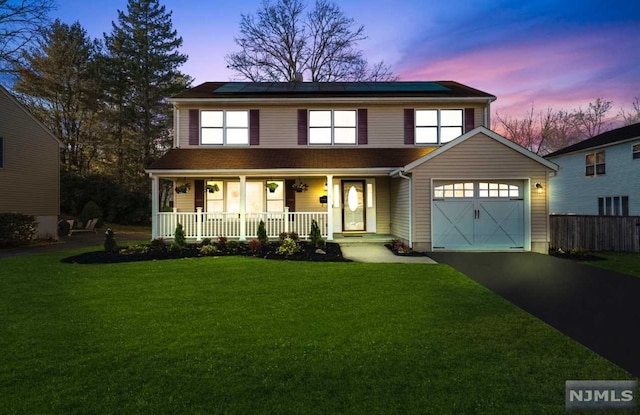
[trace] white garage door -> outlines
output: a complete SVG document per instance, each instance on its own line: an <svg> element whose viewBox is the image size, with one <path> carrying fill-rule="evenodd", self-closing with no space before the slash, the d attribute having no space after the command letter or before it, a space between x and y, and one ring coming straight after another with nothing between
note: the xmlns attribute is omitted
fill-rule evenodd
<svg viewBox="0 0 640 415"><path fill-rule="evenodd" d="M434 250L524 250L524 202L522 181L485 181L469 182L436 181L434 184L432 210L432 245Z"/></svg>

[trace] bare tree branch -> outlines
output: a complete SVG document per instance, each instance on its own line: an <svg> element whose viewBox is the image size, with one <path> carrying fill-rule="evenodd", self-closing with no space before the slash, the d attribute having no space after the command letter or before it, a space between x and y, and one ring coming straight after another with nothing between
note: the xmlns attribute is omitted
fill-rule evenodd
<svg viewBox="0 0 640 415"><path fill-rule="evenodd" d="M624 125L630 125L640 123L640 98L636 96L632 104L633 111L627 112L622 108L617 115L623 119Z"/></svg>

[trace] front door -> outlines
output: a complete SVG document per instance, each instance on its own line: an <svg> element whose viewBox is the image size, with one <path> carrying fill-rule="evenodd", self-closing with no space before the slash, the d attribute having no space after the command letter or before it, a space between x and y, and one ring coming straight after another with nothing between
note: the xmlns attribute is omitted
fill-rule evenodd
<svg viewBox="0 0 640 415"><path fill-rule="evenodd" d="M366 231L366 212L364 204L365 198L365 180L359 180L357 181L342 181L343 209L343 231L348 232L350 231L355 232L361 231L362 232Z"/></svg>

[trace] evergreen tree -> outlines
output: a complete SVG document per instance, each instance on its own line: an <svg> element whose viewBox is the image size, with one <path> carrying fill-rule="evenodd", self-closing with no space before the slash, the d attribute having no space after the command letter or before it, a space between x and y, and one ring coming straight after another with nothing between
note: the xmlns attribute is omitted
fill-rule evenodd
<svg viewBox="0 0 640 415"><path fill-rule="evenodd" d="M30 109L57 137L64 144L61 161L63 170L86 173L91 170L92 161L99 155L99 139L97 114L99 107L99 89L96 83L97 75L96 57L99 43L91 40L82 26L78 22L68 25L56 20L53 25L42 30L36 47L23 52L23 60L15 66L19 77L15 90Z"/></svg>
<svg viewBox="0 0 640 415"><path fill-rule="evenodd" d="M179 67L186 62L187 56L178 52L183 40L172 27L171 14L156 0L128 0L126 13L118 9L118 21L112 23L112 33L104 36L108 54L104 62L107 97L107 102L111 110L112 132L117 147L115 163L121 173L128 175L122 178L135 187L147 187L144 169L166 151L171 143L171 108L166 98L186 88L191 82L190 78L179 71Z"/></svg>

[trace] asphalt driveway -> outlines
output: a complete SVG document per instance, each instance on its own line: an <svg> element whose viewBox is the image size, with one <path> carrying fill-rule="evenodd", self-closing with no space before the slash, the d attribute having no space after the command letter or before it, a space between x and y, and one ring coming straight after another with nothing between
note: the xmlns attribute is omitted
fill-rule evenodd
<svg viewBox="0 0 640 415"><path fill-rule="evenodd" d="M546 255L530 253L461 253L437 252L429 255L438 262L447 264L511 302L640 378L640 278L625 275Z"/></svg>

